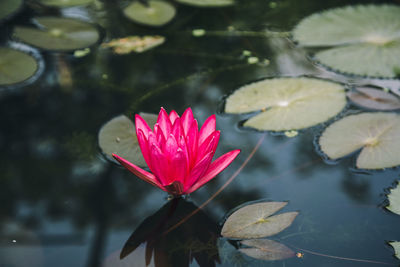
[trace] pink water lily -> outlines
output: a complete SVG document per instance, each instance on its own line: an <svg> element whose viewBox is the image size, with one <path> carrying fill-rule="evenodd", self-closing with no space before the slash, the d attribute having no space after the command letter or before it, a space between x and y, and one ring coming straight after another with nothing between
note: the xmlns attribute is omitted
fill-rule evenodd
<svg viewBox="0 0 400 267"><path fill-rule="evenodd" d="M236 157L241 150L234 150L227 153L212 162L220 137L220 131L216 130L216 120L215 115L210 116L205 122L199 132L197 120L193 116L192 110L188 107L181 117L173 110L168 114L162 107L153 131L148 125L142 117L138 115L135 116L135 123L138 142L145 160L152 173L146 171L113 153L113 157L123 166L131 172L143 180L175 196L189 194L198 189L208 182L227 167Z"/></svg>

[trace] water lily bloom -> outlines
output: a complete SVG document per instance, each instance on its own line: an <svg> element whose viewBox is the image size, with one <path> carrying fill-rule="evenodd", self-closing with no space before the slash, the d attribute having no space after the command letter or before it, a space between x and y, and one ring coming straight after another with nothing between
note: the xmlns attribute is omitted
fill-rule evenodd
<svg viewBox="0 0 400 267"><path fill-rule="evenodd" d="M138 142L145 160L152 173L146 171L113 153L113 157L123 166L131 172L143 180L175 196L189 194L198 189L208 182L227 167L236 157L241 150L234 150L227 153L212 162L220 137L220 131L216 130L216 120L215 115L210 116L205 122L199 132L197 120L193 116L192 110L188 107L181 117L173 110L168 114L162 107L153 131L148 125L142 117L138 115L135 116L135 123Z"/></svg>

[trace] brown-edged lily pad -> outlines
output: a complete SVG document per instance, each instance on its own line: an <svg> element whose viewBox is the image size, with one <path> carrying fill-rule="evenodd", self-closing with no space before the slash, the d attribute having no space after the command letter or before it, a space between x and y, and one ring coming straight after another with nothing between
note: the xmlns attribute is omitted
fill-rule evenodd
<svg viewBox="0 0 400 267"><path fill-rule="evenodd" d="M127 54L132 52L139 53L149 50L164 43L165 37L155 35L157 36L131 36L123 38L118 39L114 39L108 42L102 44L102 48L112 48L113 52L117 54Z"/></svg>
<svg viewBox="0 0 400 267"><path fill-rule="evenodd" d="M298 214L298 212L289 212L271 216L272 215L287 205L287 202L262 202L260 203L251 204L241 208L230 215L225 222L222 229L221 235L228 238L243 239L262 238L277 234L290 226Z"/></svg>
<svg viewBox="0 0 400 267"><path fill-rule="evenodd" d="M253 258L269 261L280 260L290 258L295 256L295 253L291 249L284 245L275 241L267 239L253 239L249 240L245 240L240 242L242 245L249 246L245 248L240 248L239 251Z"/></svg>
<svg viewBox="0 0 400 267"><path fill-rule="evenodd" d="M39 2L40 3L46 6L53 7L60 7L58 8L69 7L74 6L87 5L93 2L95 0L38 0Z"/></svg>
<svg viewBox="0 0 400 267"><path fill-rule="evenodd" d="M166 1L149 0L147 6L138 1L133 2L128 6L123 11L126 17L130 19L135 22L146 25L151 26L162 26L172 20L176 13L175 7Z"/></svg>
<svg viewBox="0 0 400 267"><path fill-rule="evenodd" d="M361 150L356 162L357 167L363 169L379 169L393 167L400 165L400 115L395 113L372 112L347 116L333 123L326 128L319 139L319 145L322 152L330 159L338 159L357 151Z"/></svg>
<svg viewBox="0 0 400 267"><path fill-rule="evenodd" d="M358 105L369 109L380 110L395 110L400 109L400 98L388 92L386 92L381 89L369 87L359 87L347 93L347 95L351 101Z"/></svg>

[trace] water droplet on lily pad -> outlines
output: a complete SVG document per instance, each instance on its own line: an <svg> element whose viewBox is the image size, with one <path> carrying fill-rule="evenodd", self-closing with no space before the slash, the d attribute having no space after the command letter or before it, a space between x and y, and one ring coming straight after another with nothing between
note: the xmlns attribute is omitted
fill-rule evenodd
<svg viewBox="0 0 400 267"><path fill-rule="evenodd" d="M99 145L102 151L109 159L113 160L112 155L114 153L123 158L137 165L142 167L147 166L143 158L140 148L138 144L134 123L130 119L124 115L119 115L121 116L116 117L104 124L100 130L98 135L98 139ZM139 113L142 117L150 126L154 125L157 119L157 115L145 113Z"/></svg>
<svg viewBox="0 0 400 267"><path fill-rule="evenodd" d="M234 0L176 0L177 2L188 5L192 6L201 7L220 7L229 6L234 4Z"/></svg>
<svg viewBox="0 0 400 267"><path fill-rule="evenodd" d="M269 261L280 260L290 258L295 256L295 253L291 249L284 245L275 241L267 239L253 239L249 240L240 241L241 245L250 246L245 248L240 248L239 251L253 258Z"/></svg>
<svg viewBox="0 0 400 267"><path fill-rule="evenodd" d="M16 26L14 29L14 37L26 43L42 49L56 51L71 51L90 47L100 40L100 35L97 27L87 22L76 19L68 18L46 17L38 17L34 19L36 23L40 25L40 28L36 28L31 26Z"/></svg>
<svg viewBox="0 0 400 267"><path fill-rule="evenodd" d="M400 243L399 241L395 241L393 242L389 242L390 245L394 248L395 252L395 256L399 259L400 259Z"/></svg>
<svg viewBox="0 0 400 267"><path fill-rule="evenodd" d="M359 87L347 93L347 95L351 101L360 106L363 107L376 110L393 110L400 109L400 98L386 91L373 87Z"/></svg>
<svg viewBox="0 0 400 267"><path fill-rule="evenodd" d="M126 17L138 23L150 26L162 26L164 25L173 19L176 13L176 10L174 6L168 2L164 1L148 0L148 6L143 4L138 1L133 2L128 6L123 11Z"/></svg>
<svg viewBox="0 0 400 267"><path fill-rule="evenodd" d="M334 70L347 74L375 77L394 78L398 76L395 70L400 68L400 38L399 34L400 30L400 7L393 5L374 5L358 5L332 9L306 17L297 25L293 31L293 37L301 46L319 48L323 49L314 55L315 59L324 65Z"/></svg>
<svg viewBox="0 0 400 267"><path fill-rule="evenodd" d="M287 205L287 202L262 202L244 206L230 215L225 222L221 231L221 235L228 238L244 239L259 238L267 237L278 233L290 226L295 218L298 214L298 212L289 212L271 216L272 215Z"/></svg>
<svg viewBox="0 0 400 267"><path fill-rule="evenodd" d="M18 11L21 7L23 3L23 0L1 0L0 3L0 21L1 21L8 18Z"/></svg>
<svg viewBox="0 0 400 267"><path fill-rule="evenodd" d="M336 116L346 105L345 88L340 84L325 80L306 77L288 77L284 78L279 78L267 79L244 86L240 88L227 98L225 106L225 112L236 114L261 111L244 123L243 127L250 127L258 130L279 131L286 131L304 129L326 121Z"/></svg>
<svg viewBox="0 0 400 267"><path fill-rule="evenodd" d="M386 208L392 212L397 214L400 215L400 188L399 183L398 181L396 188L390 189L390 193L388 195L389 203L390 203Z"/></svg>
<svg viewBox="0 0 400 267"><path fill-rule="evenodd" d="M59 8L65 7L78 6L83 5L87 5L93 2L95 0L38 0L40 4L42 4L46 6L55 7L61 7Z"/></svg>
<svg viewBox="0 0 400 267"><path fill-rule="evenodd" d="M39 69L39 65L36 59L32 56L24 52L8 47L0 47L0 86L6 86L18 83L25 81L34 75Z"/></svg>
<svg viewBox="0 0 400 267"><path fill-rule="evenodd" d="M357 167L363 169L380 169L394 167L400 165L400 115L395 113L389 113L378 112L374 113L362 113L345 117L333 123L326 128L319 139L319 145L322 152L328 157L333 160L338 159L357 151L361 150L356 162Z"/></svg>

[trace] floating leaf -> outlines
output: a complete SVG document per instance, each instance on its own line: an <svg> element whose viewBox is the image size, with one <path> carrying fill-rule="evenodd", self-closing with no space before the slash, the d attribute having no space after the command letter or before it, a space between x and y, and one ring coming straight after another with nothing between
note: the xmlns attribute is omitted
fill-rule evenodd
<svg viewBox="0 0 400 267"><path fill-rule="evenodd" d="M139 166L147 166L143 158L140 148L138 144L134 123L130 119L124 115L119 116L114 118L102 126L99 132L98 138L100 147L103 153L112 159L112 152ZM139 113L146 121L150 125L154 125L157 119L156 115L144 113Z"/></svg>
<svg viewBox="0 0 400 267"><path fill-rule="evenodd" d="M399 241L395 241L393 242L389 242L390 245L394 248L395 252L395 256L399 259L400 259L400 243Z"/></svg>
<svg viewBox="0 0 400 267"><path fill-rule="evenodd" d="M400 215L400 188L399 183L398 183L396 188L390 190L390 195L389 193L388 198L390 203L389 206L385 207L389 210L395 213Z"/></svg>
<svg viewBox="0 0 400 267"><path fill-rule="evenodd" d="M189 5L193 6L202 7L220 7L229 6L234 4L234 0L175 0L180 3Z"/></svg>
<svg viewBox="0 0 400 267"><path fill-rule="evenodd" d="M38 70L39 66L37 61L34 57L23 52L18 50L7 47L0 47L0 86L9 85L17 83L22 82L33 76Z"/></svg>
<svg viewBox="0 0 400 267"><path fill-rule="evenodd" d="M40 3L46 6L55 7L66 7L83 5L87 5L93 2L95 0L39 0L39 4Z"/></svg>
<svg viewBox="0 0 400 267"><path fill-rule="evenodd" d="M293 31L293 38L301 45L307 47L327 47L326 49L316 53L315 58L324 65L341 72L358 75L366 76L392 78L399 76L400 62L397 58L400 58L400 7L393 5L357 5L340 8L336 8L312 15L304 19L297 25Z"/></svg>
<svg viewBox="0 0 400 267"><path fill-rule="evenodd" d="M350 92L349 91L347 95L351 101L360 106L365 107L370 109L381 110L391 110L400 109L400 99L394 95L379 89L365 87L362 87Z"/></svg>
<svg viewBox="0 0 400 267"><path fill-rule="evenodd" d="M295 253L291 249L284 245L275 241L266 239L253 239L249 240L240 241L242 245L250 246L250 248L241 248L238 250L249 256L257 259L270 261L279 260L290 258L295 256Z"/></svg>
<svg viewBox="0 0 400 267"><path fill-rule="evenodd" d="M23 0L1 0L0 3L0 21L4 19L6 19L15 13L22 5L23 4Z"/></svg>
<svg viewBox="0 0 400 267"><path fill-rule="evenodd" d="M288 202L263 202L261 203L251 204L239 209L229 216L222 228L221 235L228 238L246 239L267 237L278 233L290 226L299 212L292 212L284 213L272 216L271 215L283 208Z"/></svg>
<svg viewBox="0 0 400 267"><path fill-rule="evenodd" d="M283 131L296 130L310 127L328 120L334 117L345 107L346 103L345 88L340 84L320 79L304 77L299 77L295 78L281 78L267 79L244 86L240 88L227 98L225 108L225 112L230 113L242 113L262 111L244 123L244 127L250 127L260 130Z"/></svg>
<svg viewBox="0 0 400 267"><path fill-rule="evenodd" d="M24 26L17 26L14 30L14 37L24 42L42 49L58 51L68 51L82 49L93 45L99 40L100 36L98 29L92 24L75 19L69 18L43 17L39 17L34 20L40 25L40 28L36 28Z"/></svg>
<svg viewBox="0 0 400 267"><path fill-rule="evenodd" d="M164 43L165 37L155 35L157 36L142 36L144 37L136 36L131 36L123 38L118 39L114 39L109 42L101 44L103 48L112 48L114 53L119 54L127 54L131 52L141 53L145 51L149 50Z"/></svg>
<svg viewBox="0 0 400 267"><path fill-rule="evenodd" d="M400 138L400 115L395 113L386 113L379 112L375 113L364 113L348 116L335 122L326 128L319 139L319 144L322 151L331 159L338 159L361 149L361 151L357 159L356 166L363 169L378 169L392 167L400 165Z"/></svg>
<svg viewBox="0 0 400 267"><path fill-rule="evenodd" d="M134 21L145 25L154 26L161 26L167 23L172 20L176 13L175 7L169 3L164 1L160 1L148 0L148 6L143 4L138 1L132 3L124 9L125 16Z"/></svg>

